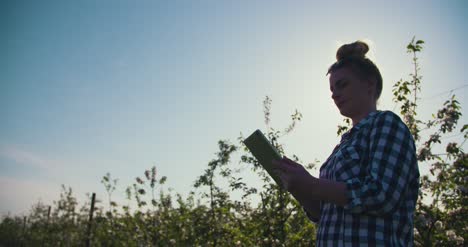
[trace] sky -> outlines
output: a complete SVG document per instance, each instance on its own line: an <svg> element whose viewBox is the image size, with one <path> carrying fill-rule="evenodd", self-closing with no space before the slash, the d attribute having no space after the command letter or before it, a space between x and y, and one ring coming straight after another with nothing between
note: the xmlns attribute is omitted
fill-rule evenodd
<svg viewBox="0 0 468 247"><path fill-rule="evenodd" d="M58 199L61 184L72 187L81 204L86 198L86 193L96 192L98 198L104 199L106 194L100 180L107 172L119 179L115 199L122 202L125 188L152 166L156 166L159 175L169 177L162 189L185 195L192 190L195 179L204 172L209 161L216 158L219 140L227 140L236 145L241 134L245 137L257 129L266 131L262 103L266 96L272 98L271 127L281 130L286 128L296 108L303 116L295 130L281 140L287 155L296 154L304 164L317 160L324 161L339 140L336 130L342 119L331 98L326 70L334 62L337 48L343 44L364 39L370 46L369 56L380 69L385 82L378 109L399 111L392 101L392 85L401 78L408 79L412 71L411 56L405 50L413 36L426 42L419 59L423 78L419 116L427 120L453 91L464 108L461 123L467 123L467 96L468 82L463 72L466 68L468 32L465 25L468 21L467 1L219 1L167 1L127 0L37 1L7 0L0 3L0 97L0 214L27 214L32 204L39 201L49 204ZM260 186L259 178L244 164L239 165L234 157L232 165L240 168L249 186Z"/></svg>

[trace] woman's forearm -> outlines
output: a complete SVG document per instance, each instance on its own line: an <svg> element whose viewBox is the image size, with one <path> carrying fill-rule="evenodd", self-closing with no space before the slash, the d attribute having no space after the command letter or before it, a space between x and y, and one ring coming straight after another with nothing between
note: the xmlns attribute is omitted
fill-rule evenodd
<svg viewBox="0 0 468 247"><path fill-rule="evenodd" d="M320 179L314 178L316 185L311 191L313 197L328 202L333 203L339 206L345 206L348 201L346 193L347 191L346 184L342 182L338 182L326 179Z"/></svg>
<svg viewBox="0 0 468 247"><path fill-rule="evenodd" d="M298 201L304 208L312 218L319 219L320 217L320 201L309 198L299 198L295 197Z"/></svg>
<svg viewBox="0 0 468 247"><path fill-rule="evenodd" d="M345 183L321 178L317 178L313 176L301 165L285 157L279 161L273 160L273 164L277 166L277 173L283 182L286 189L306 208L310 209L310 213L315 213L319 214L320 206L320 202L322 201L335 204L339 206L344 206L348 203L347 194L347 188Z"/></svg>
<svg viewBox="0 0 468 247"><path fill-rule="evenodd" d="M309 214L311 216L318 219L320 215L320 200L317 200L304 193L300 193L297 191L290 191L290 192L293 196L305 209Z"/></svg>
<svg viewBox="0 0 468 247"><path fill-rule="evenodd" d="M296 191L292 192L293 195L302 205L307 206L313 209L317 208L317 201L318 203L318 210L320 207L320 201L324 201L326 202L333 203L340 206L345 206L347 203L346 188L346 184L342 182L338 182L326 179L320 178L311 177L304 185L300 186Z"/></svg>

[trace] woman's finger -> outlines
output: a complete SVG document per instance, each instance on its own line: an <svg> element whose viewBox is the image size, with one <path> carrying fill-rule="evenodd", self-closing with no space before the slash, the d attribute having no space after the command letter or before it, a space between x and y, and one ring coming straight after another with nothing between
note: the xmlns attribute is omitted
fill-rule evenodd
<svg viewBox="0 0 468 247"><path fill-rule="evenodd" d="M272 171L274 176L278 177L282 182L281 174L281 170L280 172L278 169L273 169Z"/></svg>
<svg viewBox="0 0 468 247"><path fill-rule="evenodd" d="M282 167L282 162L281 160L277 160L275 159L270 162L274 165L275 170L276 169L281 169Z"/></svg>
<svg viewBox="0 0 468 247"><path fill-rule="evenodd" d="M289 182L288 179L287 175L283 174L285 173L279 172L278 171L277 175L281 181L281 182L285 189L286 188L287 190Z"/></svg>
<svg viewBox="0 0 468 247"><path fill-rule="evenodd" d="M277 175L275 176L278 176L282 181L283 183L284 181L284 172L279 169L273 169L273 173Z"/></svg>
<svg viewBox="0 0 468 247"><path fill-rule="evenodd" d="M285 160L290 166L297 167L301 166L301 165L294 161L286 157L285 156Z"/></svg>
<svg viewBox="0 0 468 247"><path fill-rule="evenodd" d="M271 163L274 165L276 166L274 167L283 168L285 167L285 162L282 158L281 160L273 159Z"/></svg>
<svg viewBox="0 0 468 247"><path fill-rule="evenodd" d="M296 167L292 165L286 161L283 160L279 162L276 166L278 168L282 171L286 173L291 173L292 171L292 170Z"/></svg>
<svg viewBox="0 0 468 247"><path fill-rule="evenodd" d="M294 162L286 156L283 156L282 160L284 161L288 164L290 164Z"/></svg>

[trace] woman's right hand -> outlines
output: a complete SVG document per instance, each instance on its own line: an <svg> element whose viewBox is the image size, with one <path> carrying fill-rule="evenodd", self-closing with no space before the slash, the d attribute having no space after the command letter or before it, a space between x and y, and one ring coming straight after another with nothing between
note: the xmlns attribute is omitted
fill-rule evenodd
<svg viewBox="0 0 468 247"><path fill-rule="evenodd" d="M290 159L283 155L283 158L279 160L273 160L272 162L275 166L275 171L282 183L283 187L294 195L301 193L305 189L306 189L311 182L316 179L300 164Z"/></svg>

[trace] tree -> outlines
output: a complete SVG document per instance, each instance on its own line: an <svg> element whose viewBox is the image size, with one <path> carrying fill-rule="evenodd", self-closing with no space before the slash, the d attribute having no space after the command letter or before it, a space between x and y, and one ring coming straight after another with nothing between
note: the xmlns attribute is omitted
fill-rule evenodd
<svg viewBox="0 0 468 247"><path fill-rule="evenodd" d="M414 70L410 76L411 80L407 81L400 80L393 86L394 102L401 105L400 112L414 137L418 150L417 155L420 167L429 167L430 174L424 174L421 178L421 187L415 219L415 243L422 246L463 246L468 234L466 227L468 223L467 193L468 173L468 158L462 148L467 139L468 129L466 123L459 131L462 140L461 144L454 142L445 142L444 140L450 134L456 133L458 122L461 116L461 107L454 94L447 99L440 109L433 115L433 119L425 121L419 119L417 114L418 98L421 88L421 79L419 63L417 54L423 50L424 41L413 38L407 46L407 52L412 54ZM443 150L440 154L433 150ZM424 203L426 198L429 203ZM428 138L423 141L423 137Z"/></svg>

